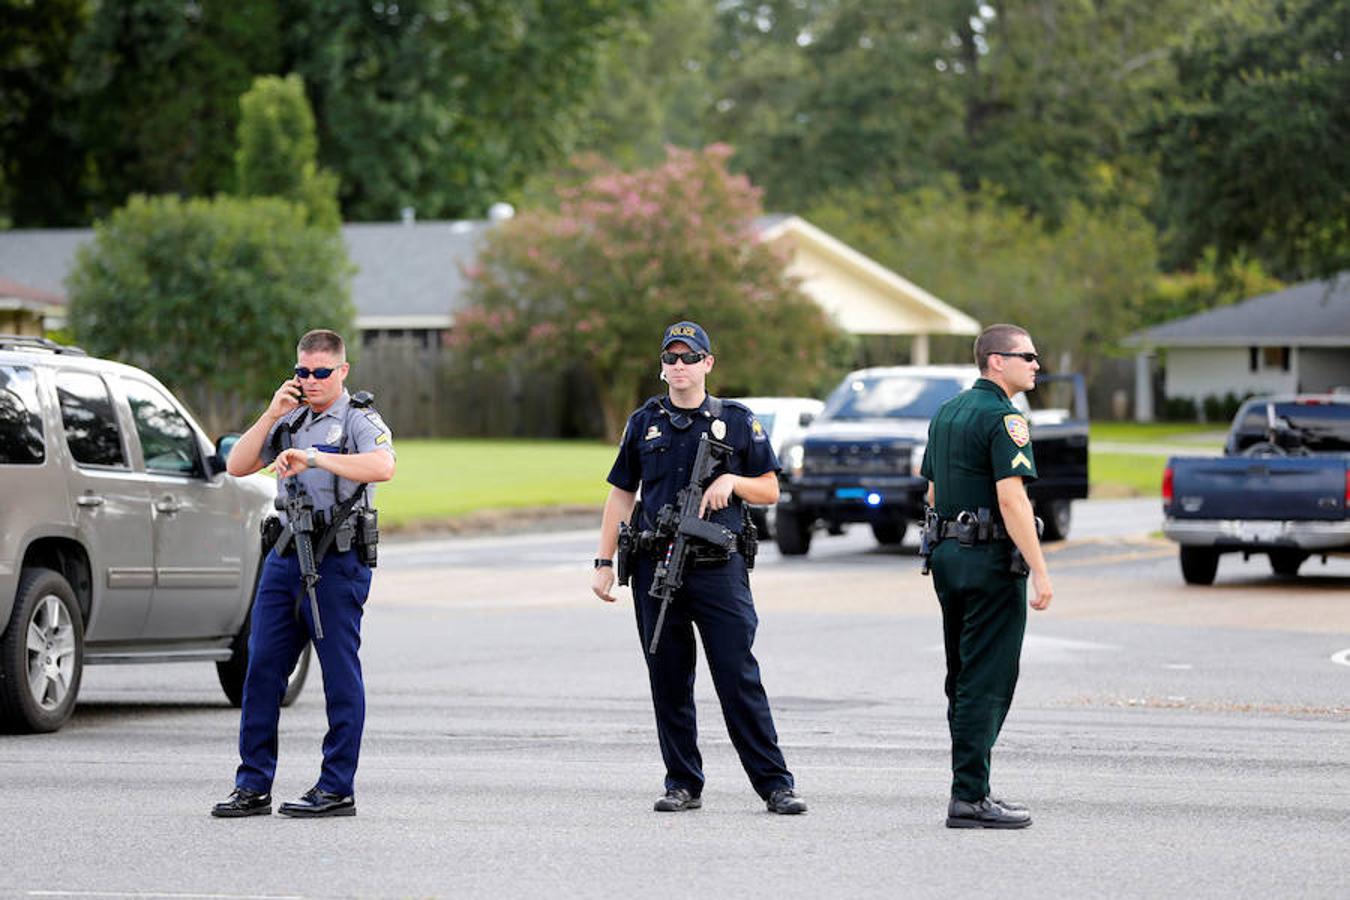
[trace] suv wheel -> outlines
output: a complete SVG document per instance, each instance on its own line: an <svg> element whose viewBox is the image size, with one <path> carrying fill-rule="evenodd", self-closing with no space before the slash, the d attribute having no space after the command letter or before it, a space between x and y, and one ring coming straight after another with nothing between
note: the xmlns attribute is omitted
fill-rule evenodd
<svg viewBox="0 0 1350 900"><path fill-rule="evenodd" d="M83 621L71 586L61 574L50 569L33 567L22 572L11 618L0 644L0 724L7 730L22 732L51 732L60 728L70 717L77 700L83 669Z"/></svg>
<svg viewBox="0 0 1350 900"><path fill-rule="evenodd" d="M1044 530L1041 537L1043 541L1058 541L1067 539L1071 527L1072 515L1071 501L1064 499L1043 501L1037 504L1035 512L1042 520L1044 524Z"/></svg>
<svg viewBox="0 0 1350 900"><path fill-rule="evenodd" d="M898 545L902 543L907 529L907 523L903 521L880 521L872 523L871 528L877 542L883 545Z"/></svg>
<svg viewBox="0 0 1350 900"><path fill-rule="evenodd" d="M249 625L247 621L234 646L234 654L230 660L216 663L219 681L231 705L237 708L242 705L245 678L248 666L248 647ZM313 645L307 642L288 678L286 690L281 703L282 707L289 707L297 700L303 689L310 665Z"/></svg>
<svg viewBox="0 0 1350 900"><path fill-rule="evenodd" d="M781 554L787 556L806 555L809 551L812 535L811 521L805 521L796 513L780 509L777 514L775 525L775 540Z"/></svg>
<svg viewBox="0 0 1350 900"><path fill-rule="evenodd" d="M244 685L249 659L248 648L251 629L251 611L234 641L232 648L233 654L230 659L216 664L219 682L231 705L237 708L242 705ZM310 665L313 649L313 644L307 642L288 678L286 690L281 703L282 707L289 707L297 700L304 686ZM255 579L254 593L256 597L257 583Z"/></svg>

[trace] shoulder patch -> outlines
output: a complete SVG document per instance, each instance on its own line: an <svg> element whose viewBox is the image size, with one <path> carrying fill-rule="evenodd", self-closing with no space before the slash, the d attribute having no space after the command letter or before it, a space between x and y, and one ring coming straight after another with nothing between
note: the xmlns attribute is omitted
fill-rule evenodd
<svg viewBox="0 0 1350 900"><path fill-rule="evenodd" d="M757 417L752 416L750 420L750 424L752 435L752 440L756 442L762 442L768 440L768 434Z"/></svg>
<svg viewBox="0 0 1350 900"><path fill-rule="evenodd" d="M1020 414L1010 414L1004 416L1003 420L1006 431L1016 446L1024 448L1030 441L1029 426L1027 420Z"/></svg>

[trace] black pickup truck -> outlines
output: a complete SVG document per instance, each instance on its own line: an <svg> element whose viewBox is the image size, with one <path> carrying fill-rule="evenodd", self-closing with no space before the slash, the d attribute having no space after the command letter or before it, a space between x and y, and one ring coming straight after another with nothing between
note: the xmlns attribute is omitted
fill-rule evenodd
<svg viewBox="0 0 1350 900"><path fill-rule="evenodd" d="M1206 585L1214 582L1220 556L1226 553L1267 554L1274 574L1292 577L1309 557L1350 550L1350 395L1328 394L1258 398L1247 401L1239 410L1230 429L1222 458L1169 458L1163 481L1164 535L1179 544L1182 575L1186 583Z"/></svg>
<svg viewBox="0 0 1350 900"><path fill-rule="evenodd" d="M783 555L806 555L816 528L840 535L848 523L868 523L880 544L900 544L910 523L922 520L927 481L918 475L927 439L928 421L942 403L971 386L979 375L975 366L905 366L862 369L849 374L827 399L823 412L814 420L800 441L784 447L775 538ZM1041 375L1033 399L1020 394L1013 401L1029 415L1040 478L1029 485L1029 494L1046 525L1045 538L1052 540L1066 538L1071 522L1071 500L1088 496L1088 429L1085 385L1080 375ZM1057 408L1032 408L1029 398L1039 407L1059 399L1065 402Z"/></svg>

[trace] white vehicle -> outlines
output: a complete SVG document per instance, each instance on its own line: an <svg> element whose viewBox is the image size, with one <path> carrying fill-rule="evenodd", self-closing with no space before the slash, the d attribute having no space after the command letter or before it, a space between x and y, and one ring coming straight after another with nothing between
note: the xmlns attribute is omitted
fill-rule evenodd
<svg viewBox="0 0 1350 900"><path fill-rule="evenodd" d="M782 455L784 446L799 443L807 427L824 408L824 402L813 398L791 397L741 397L732 399L749 407L768 433L771 446L781 465L786 465ZM776 514L776 506L752 506L751 512L761 537L766 539L772 537Z"/></svg>

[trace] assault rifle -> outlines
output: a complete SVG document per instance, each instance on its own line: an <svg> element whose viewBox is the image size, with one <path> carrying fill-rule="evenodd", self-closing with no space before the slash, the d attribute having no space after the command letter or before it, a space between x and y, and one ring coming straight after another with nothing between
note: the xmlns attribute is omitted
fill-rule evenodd
<svg viewBox="0 0 1350 900"><path fill-rule="evenodd" d="M314 546L315 518L313 499L298 481L298 476L292 475L284 479L286 497L278 496L274 502L275 508L286 513L287 526L276 546L276 553L282 553L288 541L294 542L304 589L308 596L314 625L315 639L320 641L323 637L319 607L315 587L320 579ZM292 446L291 436L299 429L310 412L307 408L290 426L282 426L284 444L287 449Z"/></svg>
<svg viewBox="0 0 1350 900"><path fill-rule="evenodd" d="M705 487L718 463L732 452L732 448L704 433L701 437L688 482L677 494L674 503L663 506L656 515L654 531L650 535L651 545L658 548L666 545L659 559L648 594L661 602L648 651L652 656L656 653L664 622L670 604L683 583L686 569L700 544L728 557L738 541L736 534L723 526L701 519L699 512Z"/></svg>

